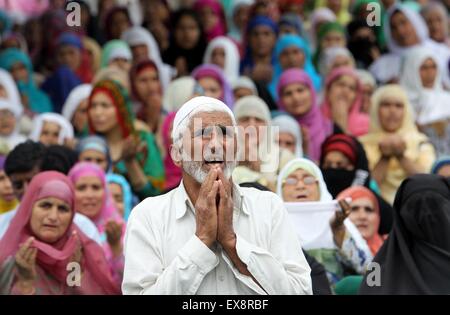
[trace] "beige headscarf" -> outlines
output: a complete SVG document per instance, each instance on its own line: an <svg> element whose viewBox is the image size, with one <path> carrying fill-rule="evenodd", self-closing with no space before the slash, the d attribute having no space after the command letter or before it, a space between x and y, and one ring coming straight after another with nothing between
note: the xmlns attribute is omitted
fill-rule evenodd
<svg viewBox="0 0 450 315"><path fill-rule="evenodd" d="M379 107L382 100L388 98L394 98L400 100L405 106L404 116L402 126L394 133L402 136L406 144L405 156L416 164L417 167L421 168L424 173L430 170L435 158L435 154L433 146L429 143L428 138L418 130L414 122L411 105L403 88L396 84L388 84L376 90L371 100L370 119L371 124L368 134L359 138L364 146L369 162L369 166L372 171L382 156L379 147L379 143L382 139L391 134L385 131L381 126L379 118ZM390 202L393 202L396 191L402 181L406 178L406 174L397 160L392 158L389 162L388 171L385 179L380 187L382 196Z"/></svg>

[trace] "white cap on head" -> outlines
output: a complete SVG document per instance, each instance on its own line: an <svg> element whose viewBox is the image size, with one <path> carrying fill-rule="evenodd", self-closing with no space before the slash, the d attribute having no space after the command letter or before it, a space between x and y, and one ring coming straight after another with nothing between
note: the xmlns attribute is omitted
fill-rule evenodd
<svg viewBox="0 0 450 315"><path fill-rule="evenodd" d="M230 109L226 104L219 100L211 97L201 96L191 99L183 105L180 108L177 112L173 122L172 139L174 143L178 141L181 137L185 130L189 125L191 118L196 114L200 112L214 112L218 111L227 113L232 120L233 126L236 126L236 121L232 111Z"/></svg>

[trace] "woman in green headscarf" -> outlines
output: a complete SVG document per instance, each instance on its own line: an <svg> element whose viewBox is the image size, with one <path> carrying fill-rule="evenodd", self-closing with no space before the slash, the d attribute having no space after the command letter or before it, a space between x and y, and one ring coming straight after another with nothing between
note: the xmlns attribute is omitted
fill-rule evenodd
<svg viewBox="0 0 450 315"><path fill-rule="evenodd" d="M126 177L129 181L135 194L141 199L161 193L164 183L164 169L161 157L155 141L155 137L149 132L136 130L134 126L135 119L130 99L126 90L117 82L110 80L101 80L94 86L89 98L88 113L88 119L90 131L104 136L108 144L113 165L113 171Z"/></svg>
<svg viewBox="0 0 450 315"><path fill-rule="evenodd" d="M127 72L127 73L131 70L132 54L130 48L126 42L122 40L111 40L104 45L101 56L101 68L105 68L110 65L115 65L119 68Z"/></svg>
<svg viewBox="0 0 450 315"><path fill-rule="evenodd" d="M346 47L346 36L344 27L340 23L336 22L328 22L322 25L321 25L318 31L316 43L317 43L317 49L314 56L313 61L317 70L319 64L319 60L322 53L325 49L332 47Z"/></svg>
<svg viewBox="0 0 450 315"><path fill-rule="evenodd" d="M0 67L10 72L17 85L22 98L23 105L35 113L51 112L53 108L52 104L48 96L36 86L33 77L33 67L31 61L28 56L17 48L10 48L0 53Z"/></svg>

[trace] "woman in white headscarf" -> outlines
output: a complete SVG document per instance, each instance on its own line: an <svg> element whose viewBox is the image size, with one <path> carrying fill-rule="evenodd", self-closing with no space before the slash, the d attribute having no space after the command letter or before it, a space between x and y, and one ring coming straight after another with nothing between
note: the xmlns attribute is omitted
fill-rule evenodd
<svg viewBox="0 0 450 315"><path fill-rule="evenodd" d="M285 114L282 114L272 119L272 126L278 128L277 136L276 138L278 145L282 148L288 149L290 151L298 158L303 157L303 150L302 146L303 144L302 135L299 123L295 119L289 115Z"/></svg>
<svg viewBox="0 0 450 315"><path fill-rule="evenodd" d="M76 87L71 91L64 104L62 108L62 114L68 121L72 123L76 136L83 136L88 135L87 117L87 113L88 99L90 94L92 90L92 84L83 84Z"/></svg>
<svg viewBox="0 0 450 315"><path fill-rule="evenodd" d="M450 154L450 93L443 89L441 77L442 72L434 53L424 48L417 48L412 51L406 56L400 82L406 91L410 102L414 110L415 119L420 128L429 138L436 149L437 157Z"/></svg>
<svg viewBox="0 0 450 315"><path fill-rule="evenodd" d="M333 285L344 276L344 266L352 268L356 274L362 274L373 257L367 245L353 223L342 214L337 203L329 192L321 171L315 163L305 158L296 158L287 163L280 172L277 182L277 193L284 201L292 222L296 228L304 250L324 265L329 281ZM349 209L344 209L347 216ZM340 229L333 228L336 224Z"/></svg>
<svg viewBox="0 0 450 315"><path fill-rule="evenodd" d="M45 113L39 115L34 118L33 123L33 128L29 138L34 141L39 141L47 146L58 144L58 145L62 145L66 144L74 138L74 133L73 128L70 122L63 116L59 114L53 113Z"/></svg>
<svg viewBox="0 0 450 315"><path fill-rule="evenodd" d="M437 42L445 44L450 47L449 29L448 27L449 19L446 7L441 2L435 1L431 1L423 7L420 12L427 24L430 35L431 38Z"/></svg>
<svg viewBox="0 0 450 315"><path fill-rule="evenodd" d="M9 72L2 69L0 69L0 98L4 98L11 104L8 106L13 106L15 109L15 113L20 111L20 115L16 117L17 131L23 134L28 134L31 128L32 124L31 119L25 115L26 111L23 107L18 89L16 84L13 78Z"/></svg>
<svg viewBox="0 0 450 315"><path fill-rule="evenodd" d="M392 82L398 82L400 75L402 58L413 48L420 47L424 47L433 52L442 68L447 68L447 63L450 57L450 49L444 44L435 42L434 40L430 39L426 23L419 13L401 4L395 4L389 8L386 14L384 26L384 31L387 43L389 49L389 53L383 55L373 63L370 67L371 72L379 82L385 83ZM448 74L442 79L448 82Z"/></svg>
<svg viewBox="0 0 450 315"><path fill-rule="evenodd" d="M314 10L310 17L309 34L309 41L311 44L311 49L313 52L316 48L316 44L317 33L321 25L327 22L332 22L336 21L336 17L335 13L328 8L326 7L321 7Z"/></svg>
<svg viewBox="0 0 450 315"><path fill-rule="evenodd" d="M133 54L133 58L135 63L142 60L147 58L152 60L157 65L159 74L163 89L165 89L168 85L174 75L175 70L170 66L164 63L163 63L157 43L153 36L149 31L142 27L138 26L134 26L126 31L122 36L122 39L129 45L131 49Z"/></svg>
<svg viewBox="0 0 450 315"><path fill-rule="evenodd" d="M319 71L322 77L326 77L334 69L340 67L348 67L355 68L355 60L353 56L349 50L345 47L330 47L326 49L321 55L319 59Z"/></svg>
<svg viewBox="0 0 450 315"><path fill-rule="evenodd" d="M224 36L220 36L213 39L208 45L205 52L203 60L203 64L214 64L218 66L223 69L224 73L228 80L228 81L232 81L236 80L239 74L240 58L239 52L237 47L235 43L230 39Z"/></svg>
<svg viewBox="0 0 450 315"><path fill-rule="evenodd" d="M20 133L19 121L22 115L23 109L21 105L13 102L9 99L5 98L0 98L0 143L5 144L8 151L12 150L18 144L25 141L26 137Z"/></svg>
<svg viewBox="0 0 450 315"><path fill-rule="evenodd" d="M275 192L277 175L282 167L295 156L289 151L285 149L281 149L275 142L272 128L270 113L267 104L260 98L253 95L243 97L236 102L233 111L239 127L239 141L238 158L239 164L235 169L233 173L233 178L238 184L246 182L257 182L265 186Z"/></svg>

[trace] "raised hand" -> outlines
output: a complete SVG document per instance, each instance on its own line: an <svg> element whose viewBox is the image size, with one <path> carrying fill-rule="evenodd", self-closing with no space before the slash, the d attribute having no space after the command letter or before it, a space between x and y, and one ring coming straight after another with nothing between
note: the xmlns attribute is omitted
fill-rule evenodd
<svg viewBox="0 0 450 315"><path fill-rule="evenodd" d="M210 248L215 243L217 236L217 198L219 186L219 182L217 179L218 174L216 168L211 168L206 179L201 186L197 200L195 205L196 229L195 233L198 238Z"/></svg>
<svg viewBox="0 0 450 315"><path fill-rule="evenodd" d="M15 262L17 273L17 275L19 282L31 282L35 280L37 276L36 269L36 264L37 248L30 247L34 239L33 237L29 237L20 247L15 256Z"/></svg>
<svg viewBox="0 0 450 315"><path fill-rule="evenodd" d="M221 168L218 169L219 187L219 196L220 200L217 214L218 220L217 237L217 241L225 248L232 246L235 239L236 238L233 227L233 208L232 187L232 183L226 179Z"/></svg>
<svg viewBox="0 0 450 315"><path fill-rule="evenodd" d="M349 215L351 211L351 208L347 201L343 199L342 199L337 202L339 202L340 210L335 211L335 215L330 221L330 226L332 230L334 236L334 240L339 249L342 245L345 234L345 230L344 221Z"/></svg>

